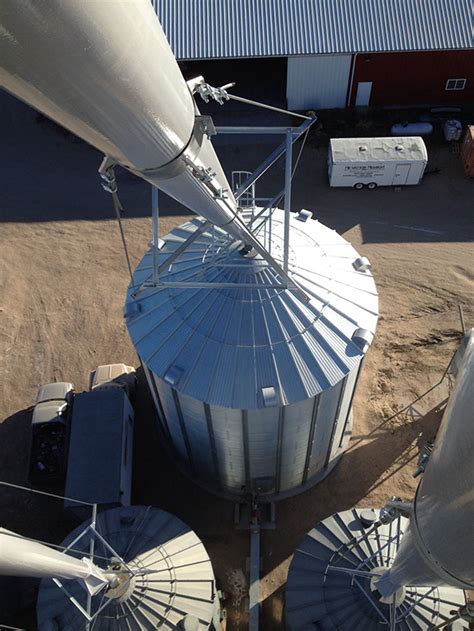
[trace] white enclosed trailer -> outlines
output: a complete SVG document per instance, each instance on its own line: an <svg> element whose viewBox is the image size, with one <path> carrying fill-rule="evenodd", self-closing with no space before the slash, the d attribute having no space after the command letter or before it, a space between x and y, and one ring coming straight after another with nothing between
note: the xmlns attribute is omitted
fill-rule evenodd
<svg viewBox="0 0 474 631"><path fill-rule="evenodd" d="M365 187L372 189L382 186L389 186L414 185L419 183L423 175L428 160L426 147L421 137L382 137L378 138L343 138L330 140L328 159L328 173L331 187L352 187L359 190Z"/></svg>

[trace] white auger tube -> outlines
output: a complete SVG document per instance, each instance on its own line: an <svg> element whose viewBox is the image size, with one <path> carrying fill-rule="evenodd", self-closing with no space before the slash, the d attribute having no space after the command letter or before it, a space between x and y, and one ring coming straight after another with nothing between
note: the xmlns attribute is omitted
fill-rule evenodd
<svg viewBox="0 0 474 631"><path fill-rule="evenodd" d="M13 576L22 576L42 578L80 579L92 596L111 583L111 579L101 569L86 558L79 559L72 556L52 549L47 546L25 538L6 529L0 528L0 575Z"/></svg>
<svg viewBox="0 0 474 631"><path fill-rule="evenodd" d="M460 365L454 389L450 396L428 465L419 485L413 505L413 514L392 567L376 583L377 590L384 596L389 596L404 585L426 586L449 585L470 590L474 589L474 543L473 539L474 505L474 329L467 336L463 359Z"/></svg>
<svg viewBox="0 0 474 631"><path fill-rule="evenodd" d="M94 146L110 158L156 186L214 224L222 227L237 239L253 242L248 231L236 217L236 202L205 129L205 122L200 118L189 88L181 73L156 15L149 0L80 1L64 0L3 0L0 4L0 83L2 87Z"/></svg>

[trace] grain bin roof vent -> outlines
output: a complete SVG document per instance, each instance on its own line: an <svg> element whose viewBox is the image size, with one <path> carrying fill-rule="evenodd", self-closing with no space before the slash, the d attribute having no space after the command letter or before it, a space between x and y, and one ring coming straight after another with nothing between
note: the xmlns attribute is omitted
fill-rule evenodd
<svg viewBox="0 0 474 631"><path fill-rule="evenodd" d="M164 247L165 243L165 242L163 239L159 238L157 244L157 249L160 250ZM147 246L151 248L153 245L153 241L149 241Z"/></svg>
<svg viewBox="0 0 474 631"><path fill-rule="evenodd" d="M353 264L354 270L364 272L371 269L371 264L367 257L359 257L354 260Z"/></svg>
<svg viewBox="0 0 474 631"><path fill-rule="evenodd" d="M265 407L270 407L278 405L278 400L277 393L274 387L262 387L262 394Z"/></svg>
<svg viewBox="0 0 474 631"><path fill-rule="evenodd" d="M312 212L304 209L303 209L298 213L296 218L300 221L305 222L307 221L307 219L312 217Z"/></svg>
<svg viewBox="0 0 474 631"><path fill-rule="evenodd" d="M173 365L168 370L164 376L165 382L172 386L176 386L179 382L183 374L183 369Z"/></svg>
<svg viewBox="0 0 474 631"><path fill-rule="evenodd" d="M125 305L124 312L124 316L127 320L133 318L138 315L141 311L141 305L140 303L133 300L129 300Z"/></svg>
<svg viewBox="0 0 474 631"><path fill-rule="evenodd" d="M366 329L362 328L357 328L352 337L353 341L364 353L368 347L371 343L374 337L372 332Z"/></svg>

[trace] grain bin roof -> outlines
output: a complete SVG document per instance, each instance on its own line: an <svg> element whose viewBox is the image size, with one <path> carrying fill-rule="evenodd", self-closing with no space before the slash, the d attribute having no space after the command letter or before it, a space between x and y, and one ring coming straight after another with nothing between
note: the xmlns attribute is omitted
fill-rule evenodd
<svg viewBox="0 0 474 631"><path fill-rule="evenodd" d="M472 24L473 17L472 0L345 0L152 0L175 55L179 59L258 57L369 52L460 49L474 47Z"/></svg>
<svg viewBox="0 0 474 631"><path fill-rule="evenodd" d="M375 331L378 313L378 299L374 281L369 271L355 271L353 263L359 256L352 246L334 231L311 219L304 223L292 214L290 238L290 271L312 299L307 305L294 290L267 288L278 278L260 258L243 258L235 247L227 248L218 261L212 254L212 235L209 231L200 236L160 278L162 282L180 281L235 283L256 283L259 288L144 288L133 298L129 292L125 309L129 334L143 362L160 378L171 383L182 393L209 404L240 409L254 409L266 406L262 389L271 387L276 390L278 402L284 405L307 399L336 384L358 363L364 351L351 339L358 328ZM160 263L167 259L201 223L195 219L172 231L165 239L166 244L160 251ZM282 260L283 212L276 210L273 221L272 255ZM151 276L152 254L148 252L133 275L137 287ZM216 234L222 237L226 234L216 229Z"/></svg>
<svg viewBox="0 0 474 631"><path fill-rule="evenodd" d="M193 531L177 517L167 512L156 508L143 506L128 506L100 512L97 516L96 530L113 549L106 548L100 540L95 540L95 563L103 567L112 561L115 552L137 573L130 596L123 601L111 599L95 620L93 628L119 631L176 630L186 615L193 616L199 619L198 631L208 630L215 619L218 606L214 574L210 560L204 545ZM39 629L58 629L70 631L82 631L86 626L84 617L68 596L69 592L86 609L86 592L79 581L67 581L67 592L60 590L52 579L44 579L40 586L37 609ZM73 531L63 543L64 547L73 544L74 556L89 557L90 536L83 536L90 523L84 523ZM102 593L92 599L92 612L96 612L104 597Z"/></svg>

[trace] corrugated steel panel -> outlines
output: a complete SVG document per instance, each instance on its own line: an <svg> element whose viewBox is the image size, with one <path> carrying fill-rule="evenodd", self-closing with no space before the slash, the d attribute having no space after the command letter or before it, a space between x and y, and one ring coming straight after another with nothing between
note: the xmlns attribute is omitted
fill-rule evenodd
<svg viewBox="0 0 474 631"><path fill-rule="evenodd" d="M354 589L354 575L342 573L331 569L371 567L371 571L384 573L389 569L398 551L404 548L409 519L399 516L389 523L380 524L376 529L370 529L362 522L362 509L353 509L334 514L315 526L298 545L290 565L285 593L286 628L291 630L316 629L320 631L352 631L381 629L391 625L381 621L383 616L387 621L390 617L389 605L381 601L370 589ZM395 629L427 629L446 628L446 621L466 603L463 590L444 585L434 588L428 582L426 587L415 587L408 584L395 608ZM451 627L457 631L467 631L469 624L467 620L458 619ZM373 512L375 521L380 519L380 511ZM417 595L410 597L411 592Z"/></svg>
<svg viewBox="0 0 474 631"><path fill-rule="evenodd" d="M184 618L188 616L198 619L196 631L206 631L219 625L219 604L212 565L203 543L187 525L174 515L156 508L141 506L135 506L98 512L95 530L111 545L110 549L95 538L95 562L104 568L113 565L114 551L124 559L128 567L146 570L146 576L137 574L126 600L110 599L109 603L99 614L98 610L103 601L103 594L92 597L91 612L98 612L93 624L98 629L112 629L116 631L146 631L152 629L170 630L179 628ZM39 629L62 629L70 631L79 631L86 627L84 615L71 600L71 594L83 608L87 608L87 594L79 581L67 581L67 592L59 589L52 579L46 579L41 582L37 608ZM62 545L72 546L78 555L89 558L90 537L86 532L90 519L70 533Z"/></svg>
<svg viewBox="0 0 474 631"><path fill-rule="evenodd" d="M289 109L300 110L315 108L320 109L340 108L346 106L347 88L350 74L352 55L334 55L316 56L310 55L306 56L290 57L288 61L287 82L287 100Z"/></svg>
<svg viewBox="0 0 474 631"><path fill-rule="evenodd" d="M245 472L244 441L242 426L242 414L241 410L228 409L215 406L210 406L211 415L212 415L220 477L218 484L219 487L232 491L245 488L246 479Z"/></svg>
<svg viewBox="0 0 474 631"><path fill-rule="evenodd" d="M356 271L351 263L359 257L354 248L334 231L313 220L303 223L291 214L290 248L292 255L291 272L312 299L307 305L294 291L258 287L274 282L273 273L260 258L243 258L235 248L228 251L218 265L211 255L213 234L206 232L160 276L161 281L230 282L255 283L255 289L213 288L145 287L134 298L129 291L126 308L128 331L139 355L156 377L165 381L169 371L176 368L182 373L178 383L173 385L179 393L209 404L229 408L251 410L265 407L261 388L276 387L280 405L287 405L313 397L336 384L358 365L363 353L351 338L358 327L375 332L378 313L378 296L371 273ZM159 255L163 262L200 223L196 218L167 237ZM283 211L275 211L272 240L274 254L283 240ZM147 254L138 267L134 278L144 280L151 274ZM166 416L173 408L173 402L159 390ZM216 229L218 236L226 234Z"/></svg>
<svg viewBox="0 0 474 631"><path fill-rule="evenodd" d="M174 448L186 472L209 489L235 496L247 494L252 486L258 486L274 499L300 492L326 475L335 463L333 444L339 444L364 353L351 339L356 329L363 328L375 333L378 311L378 298L372 274L355 270L353 264L358 255L354 248L334 231L311 219L301 223L293 213L290 217L290 271L311 297L308 304L293 290L265 287L275 281L266 263L259 257L243 257L235 247L225 247L214 255L212 232L203 233L159 278L165 283L178 279L197 282L254 283L254 288L211 287L207 288L145 287L128 295L126 309L129 334L145 366L152 390L156 384ZM202 222L195 218L166 236L159 257L164 262ZM272 253L282 255L284 211L277 210L272 218ZM146 254L133 277L143 282L151 275L150 256ZM262 388L274 388L275 400L267 406L262 393ZM216 229L216 242L226 238L224 231ZM340 395L345 382L344 401Z"/></svg>
<svg viewBox="0 0 474 631"><path fill-rule="evenodd" d="M274 499L295 494L323 478L332 468L343 451L339 444L359 370L358 365L349 375L344 391L345 405L338 405L344 380L323 392L316 407L314 398L309 399L286 406L282 409L277 406L247 411L239 410L213 406L208 409L212 420L212 440L210 435L203 403L184 395L179 395L182 414L188 432L191 455L189 459L181 434L176 410L168 408L171 417L167 419L171 433L170 437L186 473L191 474L194 481L201 482L206 488L234 496L248 494L248 484L259 484L264 478L267 497ZM163 401L172 400L173 396L171 387L158 379ZM211 443L215 445L218 467L213 468ZM280 444L279 423L284 419Z"/></svg>
<svg viewBox="0 0 474 631"><path fill-rule="evenodd" d="M343 385L343 380L337 386L323 393L320 398L318 411L318 415L316 421L316 436L315 445L311 455L309 472L311 476L324 468L327 460L331 446L331 437L333 433L335 423L337 423L338 415L338 406L341 392ZM357 372L357 369L353 372Z"/></svg>
<svg viewBox="0 0 474 631"><path fill-rule="evenodd" d="M389 51L436 50L474 48L472 0L199 0L152 0L177 59L224 58L282 56Z"/></svg>
<svg viewBox="0 0 474 631"><path fill-rule="evenodd" d="M336 456L340 451L342 443L344 439L343 433L346 428L346 421L350 412L350 408L352 401L358 375L358 370L353 370L348 376L345 383L343 396L340 404L338 417L336 421L336 425L330 458L336 457Z"/></svg>
<svg viewBox="0 0 474 631"><path fill-rule="evenodd" d="M310 431L314 403L314 399L310 399L285 408L282 444L280 482L282 492L288 491L302 484ZM329 419L330 424L335 419ZM315 441L319 440L319 436Z"/></svg>

